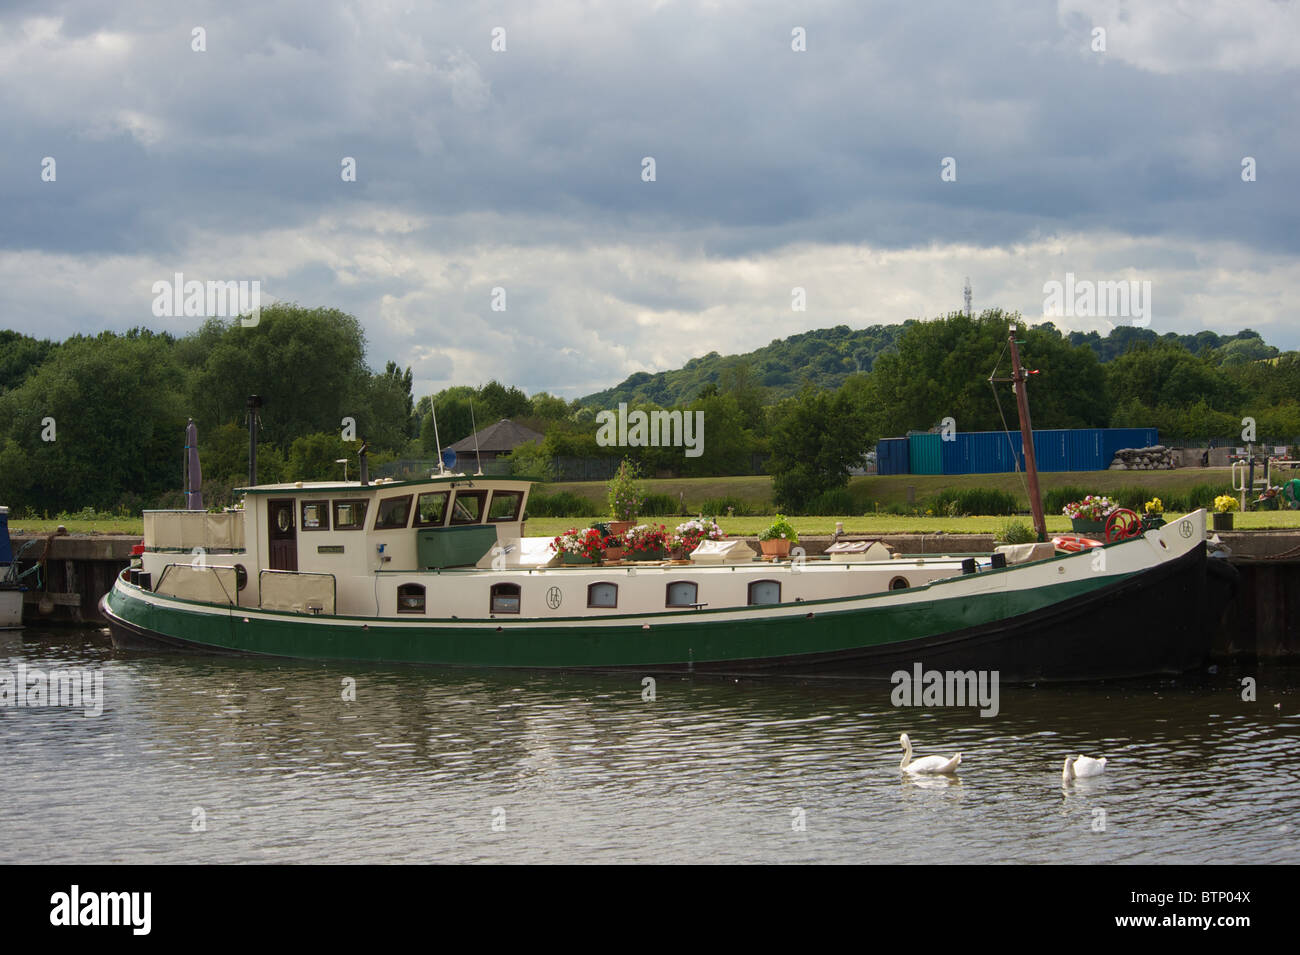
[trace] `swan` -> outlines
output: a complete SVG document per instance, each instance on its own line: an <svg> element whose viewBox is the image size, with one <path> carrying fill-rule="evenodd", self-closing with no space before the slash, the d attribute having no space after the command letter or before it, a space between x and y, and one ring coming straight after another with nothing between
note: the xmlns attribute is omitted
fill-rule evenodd
<svg viewBox="0 0 1300 955"><path fill-rule="evenodd" d="M908 734L903 733L900 738L900 743L904 750L904 755L900 765L900 770L912 774L949 774L954 773L961 762L961 753L956 754L948 760L938 756L929 756L913 761L912 756L912 746Z"/></svg>
<svg viewBox="0 0 1300 955"><path fill-rule="evenodd" d="M1101 775L1105 770L1106 758L1095 759L1081 755L1076 757L1066 757L1064 765L1062 775L1064 781Z"/></svg>

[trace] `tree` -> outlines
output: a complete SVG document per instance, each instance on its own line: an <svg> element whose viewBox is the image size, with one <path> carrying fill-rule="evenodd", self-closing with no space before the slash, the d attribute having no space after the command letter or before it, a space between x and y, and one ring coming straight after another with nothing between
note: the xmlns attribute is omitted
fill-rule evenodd
<svg viewBox="0 0 1300 955"><path fill-rule="evenodd" d="M807 387L796 399L787 399L777 413L772 434L772 452L768 464L777 505L789 511L798 512L811 500L826 491L846 486L851 468L861 463L865 454L867 428L859 410L845 393L816 392Z"/></svg>

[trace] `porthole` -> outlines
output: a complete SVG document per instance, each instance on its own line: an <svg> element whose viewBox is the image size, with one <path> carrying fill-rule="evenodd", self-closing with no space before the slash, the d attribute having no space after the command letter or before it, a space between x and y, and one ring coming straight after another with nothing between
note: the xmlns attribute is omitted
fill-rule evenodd
<svg viewBox="0 0 1300 955"><path fill-rule="evenodd" d="M617 602L618 588L616 584L608 582L597 582L588 586L588 608L617 608Z"/></svg>
<svg viewBox="0 0 1300 955"><path fill-rule="evenodd" d="M908 589L910 585L907 579L901 576L897 576L892 579L889 585L889 590L895 590Z"/></svg>
<svg viewBox="0 0 1300 955"><path fill-rule="evenodd" d="M246 588L248 581L248 574L246 568L241 564L236 564L235 567L237 591L242 591Z"/></svg>
<svg viewBox="0 0 1300 955"><path fill-rule="evenodd" d="M410 583L401 585L397 588L397 613L424 614L426 606L426 594L424 586Z"/></svg>
<svg viewBox="0 0 1300 955"><path fill-rule="evenodd" d="M520 614L520 585L502 583L492 586L490 596L490 613L495 614Z"/></svg>

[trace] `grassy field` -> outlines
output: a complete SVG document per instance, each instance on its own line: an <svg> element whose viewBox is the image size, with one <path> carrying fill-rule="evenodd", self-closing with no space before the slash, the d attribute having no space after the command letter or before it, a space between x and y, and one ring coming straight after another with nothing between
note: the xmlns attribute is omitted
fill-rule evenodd
<svg viewBox="0 0 1300 955"><path fill-rule="evenodd" d="M800 533L808 535L830 535L837 521L844 521L846 533L867 535L913 533L995 533L1010 517L914 517L894 515L842 515L838 516L807 516L792 518L792 522ZM142 520L123 518L109 521L49 520L19 520L10 526L13 535L51 533L61 523L73 534L109 534L142 535ZM1234 526L1239 529L1300 528L1300 511L1237 513ZM607 515L594 514L584 517L558 518L532 518L527 523L526 532L533 536L553 536L573 527L587 527L594 521L609 519ZM771 521L767 517L723 518L718 520L724 531L733 536L754 535ZM1048 515L1047 523L1050 533L1070 530L1070 520L1058 515ZM680 517L662 517L653 520L672 528L684 519ZM1016 519L1030 523L1027 515Z"/></svg>
<svg viewBox="0 0 1300 955"><path fill-rule="evenodd" d="M1032 522L1028 515L1018 518L996 517L914 517L891 515L849 515L845 516L808 516L790 518L791 522L801 535L831 535L836 521L844 521L845 533L864 535L919 533L997 533L1008 520L1019 520L1030 526ZM1235 529L1300 528L1300 511L1236 513L1234 521ZM589 526L592 521L608 520L607 514L581 518L533 518L528 520L525 531L531 536L554 536L570 528ZM771 522L767 517L722 517L718 522L723 531L732 536L753 536ZM1070 532L1070 520L1060 515L1048 515L1046 521L1050 533ZM686 518L662 517L645 520L666 525L670 530Z"/></svg>
<svg viewBox="0 0 1300 955"><path fill-rule="evenodd" d="M947 489L989 488L1013 494L1027 513L1029 507L1021 473L1000 474L859 476L850 479L849 490L862 513L896 507L910 508ZM1188 468L1169 471L1114 471L1054 472L1039 474L1043 494L1055 487L1075 486L1103 494L1125 487L1141 486L1162 497L1187 494L1197 484L1232 485L1229 468ZM642 482L647 492L666 494L683 502L686 512L696 513L704 501L734 496L756 513L773 514L771 479L767 475L693 479L648 479ZM560 482L538 487L544 493L551 494L566 491L593 502L595 514L605 512L606 486L603 482Z"/></svg>
<svg viewBox="0 0 1300 955"><path fill-rule="evenodd" d="M852 515L795 517L792 522L802 534L832 534L836 520L844 522L846 532L858 534L911 533L990 533L998 530L1009 518L924 516L925 502L945 489L991 488L1015 495L1025 513L1020 519L1028 523L1028 500L1018 474L862 476L851 479L850 492L861 510ZM1047 473L1040 475L1042 490L1071 485L1096 493L1110 493L1120 488L1139 486L1166 500L1185 495L1197 484L1220 484L1226 489L1231 483L1230 469L1190 468L1162 472L1107 471ZM771 480L766 475L691 479L646 479L645 490L678 498L687 514L699 513L705 501L734 497L758 515L773 514ZM572 527L587 527L592 521L607 519L605 482L567 482L538 486L537 491L551 495L565 490L592 503L588 514L581 517L532 517L527 524L529 534L551 536ZM61 523L73 534L142 534L141 518L82 519L66 518L62 520L11 519L12 532L50 533ZM1300 511L1265 511L1236 514L1236 528L1300 528ZM754 534L771 522L768 516L719 517L724 530L733 535ZM1047 521L1051 532L1069 531L1069 521L1060 514L1048 514ZM921 517L874 512L892 507L921 510ZM671 528L684 519L676 516L653 519Z"/></svg>

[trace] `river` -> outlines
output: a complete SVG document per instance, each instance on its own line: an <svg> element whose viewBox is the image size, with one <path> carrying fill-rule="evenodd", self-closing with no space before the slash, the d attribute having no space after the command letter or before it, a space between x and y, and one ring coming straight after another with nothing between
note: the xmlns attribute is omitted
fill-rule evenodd
<svg viewBox="0 0 1300 955"><path fill-rule="evenodd" d="M0 635L0 668L12 673L77 668L103 675L102 714L64 707L0 706L0 863L295 862L439 862L1296 863L1300 857L1300 669L1230 668L1188 679L1073 687L1001 687L998 715L982 718L974 708L895 708L888 684L659 677L651 700L640 676L492 672L115 653L104 630L84 629ZM963 753L956 778L911 780L899 773L899 733L908 731L919 755ZM1065 754L1108 757L1105 775L1064 785L1060 773ZM1243 677L1256 680L1257 701L1243 701Z"/></svg>

